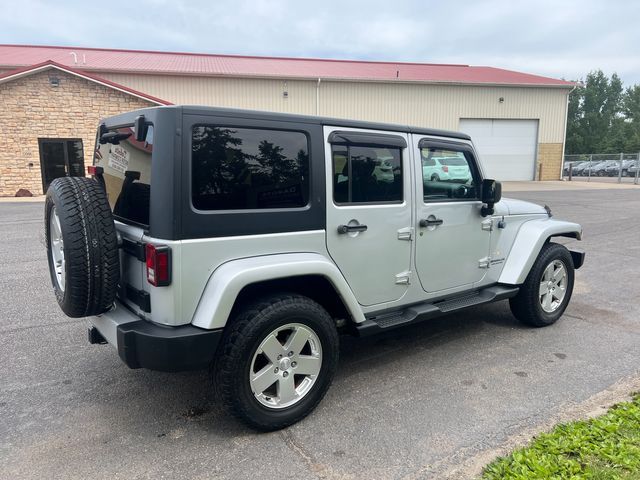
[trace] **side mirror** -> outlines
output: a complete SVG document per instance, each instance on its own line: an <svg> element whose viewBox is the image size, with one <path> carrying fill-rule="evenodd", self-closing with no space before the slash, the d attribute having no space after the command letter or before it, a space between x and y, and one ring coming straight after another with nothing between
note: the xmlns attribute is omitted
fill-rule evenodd
<svg viewBox="0 0 640 480"><path fill-rule="evenodd" d="M140 115L135 118L134 122L134 126L135 140L139 142L144 142L146 139L148 127L145 121L144 115Z"/></svg>
<svg viewBox="0 0 640 480"><path fill-rule="evenodd" d="M502 188L500 183L492 179L483 179L481 186L481 201L487 205L481 208L481 215L485 217L494 213L494 204L500 201Z"/></svg>

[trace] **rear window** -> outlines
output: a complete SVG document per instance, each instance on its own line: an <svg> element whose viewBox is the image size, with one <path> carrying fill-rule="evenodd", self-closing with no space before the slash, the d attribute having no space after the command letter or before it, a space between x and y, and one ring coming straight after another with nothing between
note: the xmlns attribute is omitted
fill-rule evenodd
<svg viewBox="0 0 640 480"><path fill-rule="evenodd" d="M145 227L149 227L149 216L151 169L154 130L149 124L145 141L141 142L136 141L132 126L127 126L107 131L119 134L103 144L98 137L94 158L94 165L104 168L103 174L108 200L115 218L124 222L138 224Z"/></svg>
<svg viewBox="0 0 640 480"><path fill-rule="evenodd" d="M275 130L201 125L193 127L192 136L192 203L195 208L201 210L234 210L302 207L308 205L309 187L309 150L307 136L302 132Z"/></svg>
<svg viewBox="0 0 640 480"><path fill-rule="evenodd" d="M442 165L453 166L467 166L467 162L465 158L463 157L445 157L447 158L443 158L439 159L439 160Z"/></svg>

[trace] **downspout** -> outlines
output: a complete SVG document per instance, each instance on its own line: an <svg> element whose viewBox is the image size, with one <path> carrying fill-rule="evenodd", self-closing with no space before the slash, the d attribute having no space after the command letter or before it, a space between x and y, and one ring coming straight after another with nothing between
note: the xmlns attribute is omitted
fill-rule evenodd
<svg viewBox="0 0 640 480"><path fill-rule="evenodd" d="M568 119L568 115L569 99L570 95L577 87L574 85L572 89L567 93L564 128L564 132L562 148L562 153L560 169L560 175L559 179L563 181L563 173L564 161L566 145L566 139Z"/></svg>
<svg viewBox="0 0 640 480"><path fill-rule="evenodd" d="M317 78L316 93L316 115L319 116L320 114L320 90L321 78Z"/></svg>

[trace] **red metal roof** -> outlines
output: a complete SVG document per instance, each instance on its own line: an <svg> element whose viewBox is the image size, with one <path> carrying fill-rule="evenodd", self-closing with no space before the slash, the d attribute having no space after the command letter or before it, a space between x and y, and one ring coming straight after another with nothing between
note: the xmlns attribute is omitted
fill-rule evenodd
<svg viewBox="0 0 640 480"><path fill-rule="evenodd" d="M575 83L561 80L491 67L462 65L342 60L241 56L125 50L46 46L0 45L0 68L16 68L40 63L51 60L59 64L85 71L177 75L223 76L297 78L316 78L340 80L384 81L474 84L520 85L570 87Z"/></svg>
<svg viewBox="0 0 640 480"><path fill-rule="evenodd" d="M172 105L172 103L162 99L147 94L89 73L48 60L38 64L22 67L12 70L0 74L0 83L8 82L18 78L49 69L56 69L103 85L161 105Z"/></svg>

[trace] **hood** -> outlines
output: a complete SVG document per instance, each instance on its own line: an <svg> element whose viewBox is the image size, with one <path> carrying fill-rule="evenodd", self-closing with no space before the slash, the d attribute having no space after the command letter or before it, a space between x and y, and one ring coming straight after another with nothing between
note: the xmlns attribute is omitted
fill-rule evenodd
<svg viewBox="0 0 640 480"><path fill-rule="evenodd" d="M507 198L502 198L500 202L495 206L500 208L496 208L496 214L499 210L499 215L509 215L542 214L547 214L547 213L544 207L533 203L515 199Z"/></svg>

